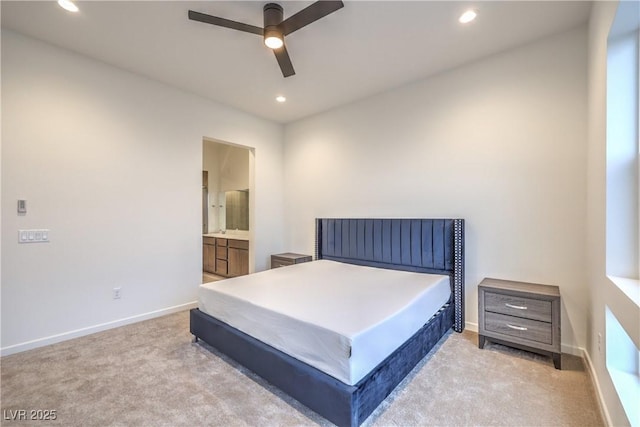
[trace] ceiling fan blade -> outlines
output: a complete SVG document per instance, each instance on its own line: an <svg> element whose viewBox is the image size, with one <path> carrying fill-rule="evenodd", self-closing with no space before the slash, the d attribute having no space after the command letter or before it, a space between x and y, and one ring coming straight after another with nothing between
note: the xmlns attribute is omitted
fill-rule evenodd
<svg viewBox="0 0 640 427"><path fill-rule="evenodd" d="M213 16L195 11L189 10L188 15L189 19L218 26L224 27L241 31L256 34L262 36L264 32L263 28L230 20L223 18Z"/></svg>
<svg viewBox="0 0 640 427"><path fill-rule="evenodd" d="M329 14L338 10L345 5L342 1L317 1L306 8L291 16L278 25L284 35L289 34Z"/></svg>
<svg viewBox="0 0 640 427"><path fill-rule="evenodd" d="M288 77L296 74L294 69L285 45L283 43L283 46L279 48L273 50L284 77Z"/></svg>

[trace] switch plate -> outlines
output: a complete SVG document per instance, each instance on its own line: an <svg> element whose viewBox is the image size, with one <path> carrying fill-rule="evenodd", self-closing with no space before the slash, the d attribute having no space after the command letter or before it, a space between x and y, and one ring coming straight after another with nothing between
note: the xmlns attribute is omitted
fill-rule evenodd
<svg viewBox="0 0 640 427"><path fill-rule="evenodd" d="M17 206L17 210L18 214L26 214L27 210L26 205L26 200L18 200Z"/></svg>
<svg viewBox="0 0 640 427"><path fill-rule="evenodd" d="M30 229L26 230L19 230L18 237L18 243L40 243L49 242L49 229Z"/></svg>

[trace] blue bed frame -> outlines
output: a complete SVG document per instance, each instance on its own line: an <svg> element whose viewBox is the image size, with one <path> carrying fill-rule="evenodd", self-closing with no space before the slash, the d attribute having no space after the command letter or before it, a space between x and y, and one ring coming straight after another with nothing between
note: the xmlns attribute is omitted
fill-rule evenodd
<svg viewBox="0 0 640 427"><path fill-rule="evenodd" d="M452 299L414 335L355 385L348 385L196 309L190 311L190 329L196 340L201 339L233 359L338 426L359 426L445 334L451 328L460 333L464 328L464 219L316 219L316 258L391 269L429 273L446 274L451 277Z"/></svg>

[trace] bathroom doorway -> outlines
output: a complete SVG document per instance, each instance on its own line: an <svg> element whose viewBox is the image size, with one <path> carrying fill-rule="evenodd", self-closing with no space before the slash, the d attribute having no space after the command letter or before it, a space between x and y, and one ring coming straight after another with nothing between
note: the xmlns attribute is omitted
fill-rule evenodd
<svg viewBox="0 0 640 427"><path fill-rule="evenodd" d="M254 149L240 145L204 138L202 156L202 222L203 248L202 265L203 283L220 280L253 272L254 268L253 245L253 226L255 222L254 205Z"/></svg>

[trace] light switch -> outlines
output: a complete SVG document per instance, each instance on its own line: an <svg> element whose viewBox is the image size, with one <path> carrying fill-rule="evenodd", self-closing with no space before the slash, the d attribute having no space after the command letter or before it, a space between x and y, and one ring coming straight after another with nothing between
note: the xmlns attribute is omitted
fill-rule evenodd
<svg viewBox="0 0 640 427"><path fill-rule="evenodd" d="M19 230L19 234L18 243L34 243L49 242L49 229L32 229L28 230Z"/></svg>
<svg viewBox="0 0 640 427"><path fill-rule="evenodd" d="M17 209L18 214L26 214L27 210L26 209L26 200L18 200Z"/></svg>

